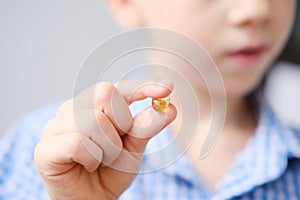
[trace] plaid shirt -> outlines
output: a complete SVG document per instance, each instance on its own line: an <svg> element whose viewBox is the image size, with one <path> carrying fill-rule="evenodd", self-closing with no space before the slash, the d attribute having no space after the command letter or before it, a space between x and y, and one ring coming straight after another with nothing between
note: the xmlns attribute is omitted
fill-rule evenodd
<svg viewBox="0 0 300 200"><path fill-rule="evenodd" d="M299 130L284 126L276 117L270 107L263 100L260 105L259 118L258 126L253 136L248 142L214 192L210 192L201 178L194 170L185 155L182 156L170 165L150 173L143 173L139 174L130 187L120 198L128 200L168 200L201 199L221 200L224 199L255 199L259 200L266 199L274 200L272 199L292 200L300 199L300 134ZM0 143L0 200L36 200L49 199L40 177L33 163L33 154L34 148L39 139L40 135L45 124L48 120L54 116L57 107L53 106L28 115L22 118L5 136ZM147 152L155 151L160 148L169 143L171 139L168 127L159 135L152 139L147 147ZM157 161L145 156L143 164L143 168L154 168L155 164L168 158L170 155L162 153Z"/></svg>

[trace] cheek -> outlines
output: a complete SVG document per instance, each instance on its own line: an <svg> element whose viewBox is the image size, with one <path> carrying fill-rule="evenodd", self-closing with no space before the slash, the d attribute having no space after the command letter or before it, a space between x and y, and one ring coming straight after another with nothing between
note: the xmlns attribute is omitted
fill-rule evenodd
<svg viewBox="0 0 300 200"><path fill-rule="evenodd" d="M219 21L214 19L218 15L219 11L216 11L216 8L212 7L211 4L201 0L186 0L182 1L174 0L152 0L145 4L141 5L141 13L143 21L143 26L163 28L166 29L170 29L185 35L192 38L202 45L209 42L209 37L211 38L211 33L214 28Z"/></svg>
<svg viewBox="0 0 300 200"><path fill-rule="evenodd" d="M238 74L227 70L220 67L220 70L223 76L226 89L228 95L242 95L246 94L250 92L256 87L260 84L263 77L266 72L271 66L281 52L285 45L287 41L290 34L293 22L294 16L295 1L291 0L282 1L280 0L274 0L273 8L274 12L270 23L268 27L264 29L265 37L271 45L269 50L263 57L259 64L252 70L246 70ZM222 67L222 64L218 65Z"/></svg>
<svg viewBox="0 0 300 200"><path fill-rule="evenodd" d="M286 1L278 0L274 0L274 8L275 12L273 16L272 25L272 34L269 36L273 39L272 44L273 44L272 51L273 56L275 57L280 53L287 41L292 29L295 16L296 1L294 0L284 0Z"/></svg>

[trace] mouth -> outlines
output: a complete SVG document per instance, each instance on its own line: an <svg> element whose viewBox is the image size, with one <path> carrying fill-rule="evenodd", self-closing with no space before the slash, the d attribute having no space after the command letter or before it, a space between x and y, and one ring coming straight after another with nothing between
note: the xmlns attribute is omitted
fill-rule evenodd
<svg viewBox="0 0 300 200"><path fill-rule="evenodd" d="M256 63L258 62L262 55L265 51L266 50L266 46L264 45L258 45L254 46L247 46L234 51L228 53L228 56L232 62L239 65L243 67L252 66Z"/></svg>

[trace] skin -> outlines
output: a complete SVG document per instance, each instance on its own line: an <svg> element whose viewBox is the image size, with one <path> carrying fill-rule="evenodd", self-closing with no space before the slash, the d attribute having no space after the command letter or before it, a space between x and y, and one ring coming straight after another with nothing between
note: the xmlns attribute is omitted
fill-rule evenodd
<svg viewBox="0 0 300 200"><path fill-rule="evenodd" d="M227 113L222 137L210 155L205 159L200 161L196 158L197 146L203 141L201 136L206 130L209 111L202 113L204 123L199 131L199 135L187 153L194 167L207 183L211 189L215 188L219 180L224 176L235 156L243 147L255 129L256 121L251 110L245 101L245 96L257 86L275 58L280 52L288 37L292 24L295 4L295 0L222 0L218 1L204 0L109 0L109 5L114 16L121 25L128 28L151 26L171 29L191 37L205 48L213 59L222 75L227 96ZM149 118L150 110L145 110L133 118L128 114L128 104L149 97L163 97L169 95L172 91L172 83L164 80L144 80L147 84L139 89L133 97L128 98L132 92L131 88L141 85L141 80L130 80L116 85L109 83L100 83L85 90L82 94L62 104L55 117L45 127L42 137L35 150L35 162L44 182L51 199L117 199L126 189L134 179L135 174L119 171L105 165L109 163L117 163L121 165L131 160L133 170L137 170L141 157L130 152L143 152L148 140L176 118L176 109L172 104L167 111L159 114L151 115L155 122L149 129L143 132L143 138L133 137L140 134L139 130L131 127L143 125ZM263 50L256 60L245 66L227 54L252 45L263 46ZM208 104L209 95L199 85L198 95L203 99L203 107ZM110 104L115 94L121 98L116 98L117 109L121 111L114 115ZM78 121L82 121L83 126L78 130L74 121L74 113L78 114ZM94 103L90 103L88 96L94 94ZM120 148L129 152L121 154ZM112 150L112 143L119 148ZM210 166L224 166L216 169ZM74 103L77 110L73 112ZM98 136L100 130L102 138ZM104 138L109 139L109 144ZM242 130L245 134L239 134Z"/></svg>

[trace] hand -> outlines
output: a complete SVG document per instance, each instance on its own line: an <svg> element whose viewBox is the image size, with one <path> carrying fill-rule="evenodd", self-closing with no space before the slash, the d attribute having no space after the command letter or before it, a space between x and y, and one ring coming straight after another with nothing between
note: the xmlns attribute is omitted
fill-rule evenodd
<svg viewBox="0 0 300 200"><path fill-rule="evenodd" d="M117 199L127 188L136 176L142 158L142 154L149 139L155 135L176 118L176 108L171 104L165 112L156 112L150 106L133 118L130 113L128 106L133 102L147 98L164 97L169 95L172 91L172 83L168 81L157 82L159 81L139 80L136 79L124 81L116 86L110 83L105 82L99 83L87 89L76 97L62 104L54 118L50 120L44 129L41 139L37 145L35 151L35 163L42 177L49 195L51 199L70 199L74 200L79 199Z"/></svg>

